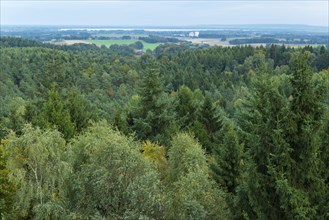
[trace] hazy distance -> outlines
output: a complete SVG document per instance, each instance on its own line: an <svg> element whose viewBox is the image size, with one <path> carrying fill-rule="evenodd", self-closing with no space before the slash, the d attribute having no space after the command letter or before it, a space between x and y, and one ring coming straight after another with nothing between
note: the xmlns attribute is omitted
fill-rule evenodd
<svg viewBox="0 0 329 220"><path fill-rule="evenodd" d="M232 25L243 24L302 24L320 26L329 26L329 5L328 1L15 1L1 0L1 25L85 25L148 26L172 26L222 24L228 24Z"/></svg>

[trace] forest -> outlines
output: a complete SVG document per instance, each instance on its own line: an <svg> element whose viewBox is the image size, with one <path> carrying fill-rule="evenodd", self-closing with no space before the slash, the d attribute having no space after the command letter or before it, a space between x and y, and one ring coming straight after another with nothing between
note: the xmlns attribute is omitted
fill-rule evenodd
<svg viewBox="0 0 329 220"><path fill-rule="evenodd" d="M283 45L218 47L201 48L167 42L142 55L136 55L133 48L125 46L98 47L94 45L82 44L56 46L22 38L0 37L0 213L1 219L218 219L329 219L329 48L325 46L288 47Z"/></svg>

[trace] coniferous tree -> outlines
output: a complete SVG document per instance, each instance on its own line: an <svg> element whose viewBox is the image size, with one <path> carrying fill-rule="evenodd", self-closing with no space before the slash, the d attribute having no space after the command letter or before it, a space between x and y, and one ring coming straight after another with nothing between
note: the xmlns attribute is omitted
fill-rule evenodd
<svg viewBox="0 0 329 220"><path fill-rule="evenodd" d="M217 140L218 131L221 129L222 125L222 120L219 113L214 105L213 105L211 97L208 95L206 95L202 106L200 110L198 119L194 124L192 130L201 143L203 147L205 147L207 153L211 153L215 144L216 144Z"/></svg>
<svg viewBox="0 0 329 220"><path fill-rule="evenodd" d="M88 126L88 121L92 119L94 117L95 112L92 108L88 100L83 96L80 93L77 88L74 88L69 91L69 93L65 103L64 104L65 109L67 109L70 115L70 119L74 125L74 127L75 131L80 132Z"/></svg>
<svg viewBox="0 0 329 220"><path fill-rule="evenodd" d="M41 125L42 127L51 128L56 128L61 132L62 132L65 138L68 139L74 136L75 131L74 126L74 125L71 121L71 117L69 112L66 108L65 110L63 102L61 99L56 89L51 89L48 94L49 94L48 100L43 104L43 106L40 120L37 125Z"/></svg>
<svg viewBox="0 0 329 220"><path fill-rule="evenodd" d="M244 136L246 144L247 155L250 157L246 166L246 174L243 179L243 181L238 188L239 201L237 206L242 208L249 218L258 218L265 219L270 218L275 219L286 218L279 202L275 184L277 176L273 171L285 169L290 166L291 162L289 154L290 149L284 138L284 134L283 130L285 125L285 120L290 119L288 108L283 96L278 92L277 88L278 84L276 79L263 74L257 77L253 81L253 85L250 97L244 104L240 125L244 132Z"/></svg>
<svg viewBox="0 0 329 220"><path fill-rule="evenodd" d="M250 159L244 181L239 187L240 199L245 201L239 204L246 203L250 206L244 206L244 212L251 218L261 218L286 219L299 218L303 219L324 217L323 204L325 204L325 197L328 187L324 185L324 180L321 176L321 168L320 147L322 141L319 137L323 122L324 112L323 105L326 92L324 85L319 81L317 86L312 79L312 74L307 64L308 54L297 54L293 62L294 67L291 79L292 94L288 99L279 91L280 77L270 77L266 75L260 76L254 81L250 99L245 105L246 112L240 123L245 133L247 151Z"/></svg>
<svg viewBox="0 0 329 220"><path fill-rule="evenodd" d="M158 72L155 68L151 68L147 70L141 82L139 90L139 102L135 112L132 112L132 118L133 118L131 127L133 131L135 131L138 137L143 140L149 139L153 141L158 142L163 144L168 143L170 135L175 129L173 122L175 117L174 113L171 108L170 103L171 101L167 95L163 91L163 86Z"/></svg>
<svg viewBox="0 0 329 220"><path fill-rule="evenodd" d="M236 193L236 189L240 182L241 174L243 170L243 145L240 143L236 129L232 123L233 122L227 122L220 131L220 137L221 139L219 144L214 147L213 152L215 162L212 166L212 169L215 175L215 180L220 183L220 185L227 189L228 192L234 194Z"/></svg>
<svg viewBox="0 0 329 220"><path fill-rule="evenodd" d="M181 86L177 92L176 95L177 104L176 107L177 119L179 122L180 127L183 129L190 128L195 120L197 120L198 111L199 111L196 101L194 97L194 93L186 86Z"/></svg>
<svg viewBox="0 0 329 220"><path fill-rule="evenodd" d="M327 87L325 83L325 79L314 81L314 75L311 70L308 63L310 58L310 52L306 52L301 54L294 54L293 60L293 72L291 82L293 88L290 109L292 114L293 128L289 133L288 141L293 151L292 150L291 156L293 160L292 173L290 173L291 181L295 187L305 192L309 199L310 207L314 213L314 215L320 218L321 214L323 215L323 210L319 210L318 205L324 200L328 200L324 196L329 188L328 185L325 185L321 171L324 167L321 166L321 159L320 155L322 143L326 141L325 139L321 139L321 134L325 120L326 110L324 103L327 93Z"/></svg>

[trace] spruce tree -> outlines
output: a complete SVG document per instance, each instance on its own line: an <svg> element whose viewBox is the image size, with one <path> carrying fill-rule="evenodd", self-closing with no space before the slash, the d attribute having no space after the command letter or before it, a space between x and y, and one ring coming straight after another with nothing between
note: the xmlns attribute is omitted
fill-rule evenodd
<svg viewBox="0 0 329 220"><path fill-rule="evenodd" d="M241 207L248 217L252 219L256 218L265 219L271 218L274 219L284 218L276 193L275 182L275 176L271 174L270 169L275 168L279 165L285 165L287 159L289 164L289 158L285 158L284 147L287 146L282 140L281 123L278 119L285 115L286 103L281 95L277 92L277 83L267 75L257 76L253 81L253 86L249 98L245 101L240 124L244 132L243 138L245 138L247 154L250 158L246 168L247 170L242 182L238 188L238 202L237 207ZM282 154L283 158L276 158Z"/></svg>
<svg viewBox="0 0 329 220"><path fill-rule="evenodd" d="M291 82L293 90L290 108L292 115L293 129L290 129L288 141L292 149L291 155L293 162L291 177L292 184L297 188L305 192L309 199L310 206L317 217L323 216L323 210L319 209L319 205L325 200L324 196L328 190L328 185L325 184L325 177L321 176L322 169L326 167L321 166L321 147L326 141L326 139L321 139L321 134L324 129L325 122L326 110L324 103L328 90L324 78L319 80L314 79L319 77L312 72L308 63L310 59L310 52L301 53L294 54L293 59L293 72Z"/></svg>
<svg viewBox="0 0 329 220"><path fill-rule="evenodd" d="M176 97L177 103L176 108L177 118L179 122L180 127L184 130L185 129L190 128L193 123L197 118L197 114L199 110L197 107L198 107L195 102L194 93L186 86L181 86L177 92Z"/></svg>
<svg viewBox="0 0 329 220"><path fill-rule="evenodd" d="M243 183L238 187L239 201L244 213L250 218L279 219L311 219L324 217L325 198L328 188L325 184L325 180L321 175L323 168L320 155L320 148L324 140L321 140L320 135L323 128L324 107L324 100L326 89L322 82L316 82L312 79L313 75L307 63L309 57L308 53L294 55L293 70L291 77L292 94L288 99L279 88L283 77L271 77L267 75L258 76L254 81L249 99L245 102L243 116L240 121L244 134L249 161L246 174L243 179Z"/></svg>
<svg viewBox="0 0 329 220"><path fill-rule="evenodd" d="M158 143L164 144L168 143L170 135L175 128L173 122L175 116L171 108L170 104L170 100L168 96L164 93L163 89L163 85L161 79L159 75L159 71L153 67L148 68L141 82L139 89L139 101L138 106L135 106L135 109L131 110L131 117L128 117L132 130L136 132L137 135L140 139L145 140L149 139L155 142L160 142Z"/></svg>
<svg viewBox="0 0 329 220"><path fill-rule="evenodd" d="M243 169L243 145L240 143L236 129L232 123L233 122L227 122L220 131L220 144L216 145L213 150L213 154L215 162L211 167L215 175L215 180L220 183L221 186L225 187L228 192L235 194L237 186L239 185L240 179L241 174Z"/></svg>
<svg viewBox="0 0 329 220"><path fill-rule="evenodd" d="M205 97L204 101L198 116L198 121L194 122L192 130L203 146L206 150L207 153L211 153L215 144L217 144L217 139L218 131L221 129L222 125L222 120L219 113L212 101L211 97L207 94Z"/></svg>
<svg viewBox="0 0 329 220"><path fill-rule="evenodd" d="M64 135L65 139L69 139L73 137L75 132L74 125L75 124L71 122L71 118L70 114L68 110L64 108L64 104L60 97L58 91L54 88L49 91L48 95L48 99L43 105L41 116L40 120L37 125L41 125L41 127L52 128L56 128Z"/></svg>
<svg viewBox="0 0 329 220"><path fill-rule="evenodd" d="M68 111L70 115L70 119L73 123L74 125L74 129L78 132L80 132L88 126L88 121L95 117L94 115L95 113L90 104L88 100L81 94L77 88L74 88L69 91L67 99L64 106Z"/></svg>

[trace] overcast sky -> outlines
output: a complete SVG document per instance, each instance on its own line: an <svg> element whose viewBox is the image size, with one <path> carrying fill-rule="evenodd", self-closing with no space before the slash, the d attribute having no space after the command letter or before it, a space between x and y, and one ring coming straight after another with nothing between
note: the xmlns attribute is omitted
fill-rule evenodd
<svg viewBox="0 0 329 220"><path fill-rule="evenodd" d="M167 26L193 25L208 24L304 24L322 26L329 26L329 5L328 0L320 1L296 1L292 0L280 1L206 1L96 1L51 1L47 0L41 1L20 1L0 0L1 4L1 24L60 25L127 25L150 26L154 25Z"/></svg>

